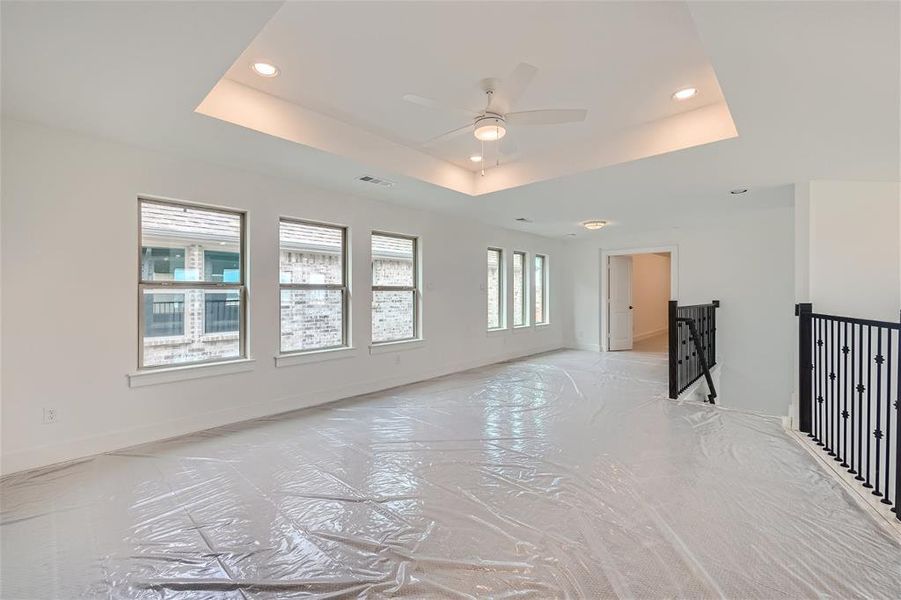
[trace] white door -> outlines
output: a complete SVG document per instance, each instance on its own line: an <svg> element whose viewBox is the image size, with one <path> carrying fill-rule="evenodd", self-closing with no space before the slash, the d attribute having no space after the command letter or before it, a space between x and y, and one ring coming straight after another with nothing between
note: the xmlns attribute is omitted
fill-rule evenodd
<svg viewBox="0 0 901 600"><path fill-rule="evenodd" d="M632 283L632 256L609 256L608 268L608 350L630 350L633 346Z"/></svg>

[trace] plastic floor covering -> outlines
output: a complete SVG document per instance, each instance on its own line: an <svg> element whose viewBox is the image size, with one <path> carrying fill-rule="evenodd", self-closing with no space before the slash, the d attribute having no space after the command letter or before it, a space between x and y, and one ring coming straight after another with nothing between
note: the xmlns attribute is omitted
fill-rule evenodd
<svg viewBox="0 0 901 600"><path fill-rule="evenodd" d="M324 406L137 447L55 467L8 476L2 480L2 598L241 599L380 597L449 598L901 598L901 547L772 419L699 405L681 405L665 398L665 361L656 355L564 351L479 369Z"/></svg>

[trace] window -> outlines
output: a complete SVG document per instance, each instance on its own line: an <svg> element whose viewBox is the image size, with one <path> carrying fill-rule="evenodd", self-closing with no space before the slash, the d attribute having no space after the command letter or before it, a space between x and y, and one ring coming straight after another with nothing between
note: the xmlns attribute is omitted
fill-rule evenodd
<svg viewBox="0 0 901 600"><path fill-rule="evenodd" d="M535 291L534 322L537 324L544 324L548 322L548 305L547 294L549 277L547 263L547 257L543 255L537 254L534 257L534 279Z"/></svg>
<svg viewBox="0 0 901 600"><path fill-rule="evenodd" d="M348 346L347 325L348 305L347 266L347 231L345 227L282 219L279 232L280 306L280 349L281 353L313 351Z"/></svg>
<svg viewBox="0 0 901 600"><path fill-rule="evenodd" d="M378 233L373 233L371 237L372 277L372 343L379 343L414 339L418 332L418 302L419 298L418 281L417 239L410 237Z"/></svg>
<svg viewBox="0 0 901 600"><path fill-rule="evenodd" d="M501 249L489 248L487 251L487 329L500 329L504 327L503 286L503 252Z"/></svg>
<svg viewBox="0 0 901 600"><path fill-rule="evenodd" d="M139 329L139 368L172 366L240 358L245 356L246 344L243 325L245 321L244 248L244 213L152 200L140 199L140 212Z"/></svg>
<svg viewBox="0 0 901 600"><path fill-rule="evenodd" d="M528 316L528 275L526 267L526 253L516 250L513 254L513 327L520 327L529 325Z"/></svg>

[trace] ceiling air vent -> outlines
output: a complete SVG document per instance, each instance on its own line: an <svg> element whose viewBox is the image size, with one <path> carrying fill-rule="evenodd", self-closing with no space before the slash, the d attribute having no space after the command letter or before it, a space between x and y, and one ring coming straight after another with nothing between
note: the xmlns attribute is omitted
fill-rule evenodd
<svg viewBox="0 0 901 600"><path fill-rule="evenodd" d="M395 185L395 183L391 181L374 177L369 175L365 175L358 178L358 180L364 182L376 185L383 187L391 187Z"/></svg>

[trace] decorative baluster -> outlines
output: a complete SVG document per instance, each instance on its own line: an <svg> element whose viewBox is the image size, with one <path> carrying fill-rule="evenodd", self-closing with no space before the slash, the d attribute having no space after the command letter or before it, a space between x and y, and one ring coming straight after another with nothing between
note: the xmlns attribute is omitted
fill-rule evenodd
<svg viewBox="0 0 901 600"><path fill-rule="evenodd" d="M872 326L867 325L867 360L866 413L866 420L865 431L867 436L866 441L866 461L865 482L862 486L868 489L873 487L870 482L872 445L870 439L870 425L872 421L872 396L871 392L872 386L872 370L871 366L873 358L872 351Z"/></svg>
<svg viewBox="0 0 901 600"><path fill-rule="evenodd" d="M858 326L858 369L857 386L856 390L858 394L858 427L857 431L858 437L858 459L857 472L855 479L859 481L863 481L863 439L868 429L868 425L864 422L865 414L863 408L863 394L866 389L863 383L864 379L863 372L864 343L863 336L863 325Z"/></svg>
<svg viewBox="0 0 901 600"><path fill-rule="evenodd" d="M834 407L835 376L834 369L834 357L833 348L835 344L834 339L834 321L830 320L826 322L826 340L825 349L827 358L826 365L827 370L826 395L826 432L825 449L829 456L835 456L834 447L835 441L833 435Z"/></svg>
<svg viewBox="0 0 901 600"><path fill-rule="evenodd" d="M815 425L814 429L815 433L814 439L818 445L822 446L821 437L821 425L822 421L821 416L821 410L822 404L820 378L821 365L820 354L820 348L822 344L820 337L820 328L821 320L815 317L813 325L815 344L815 349L813 353L814 359L814 409Z"/></svg>
<svg viewBox="0 0 901 600"><path fill-rule="evenodd" d="M855 377L855 372L854 368L855 362L855 353L857 349L857 345L855 341L855 333L858 327L852 323L851 326L850 360L849 386L851 396L850 401L850 426L851 438L849 467L848 471L852 474L856 474L855 464L854 459L856 455L855 450L856 433L855 418L859 423L858 411L854 409Z"/></svg>
<svg viewBox="0 0 901 600"><path fill-rule="evenodd" d="M849 466L847 461L848 457L848 420L849 414L847 404L848 376L848 356L849 352L848 329L848 322L842 324L843 334L843 344L841 350L843 358L843 365L841 381L842 407L841 418L842 446L841 461L840 465L845 468Z"/></svg>
<svg viewBox="0 0 901 600"><path fill-rule="evenodd" d="M876 370L876 383L875 406L876 419L873 434L875 441L875 465L874 477L875 487L872 495L881 496L880 485L880 474L883 433L881 429L881 403L882 381L882 367L884 360L882 353L882 327L877 327L877 354L875 358Z"/></svg>
<svg viewBox="0 0 901 600"><path fill-rule="evenodd" d="M886 329L887 341L887 359L886 380L885 427L885 449L886 449L884 489L885 493L881 503L886 504L891 504L890 495L891 451L891 422L892 404L891 400L892 380L892 350L893 346L892 341L892 329ZM896 456L895 461L901 460L901 456Z"/></svg>

